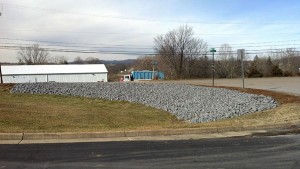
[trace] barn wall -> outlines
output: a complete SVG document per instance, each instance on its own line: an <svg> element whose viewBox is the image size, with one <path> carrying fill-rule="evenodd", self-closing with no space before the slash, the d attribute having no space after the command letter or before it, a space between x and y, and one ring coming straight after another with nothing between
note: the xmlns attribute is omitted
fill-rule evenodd
<svg viewBox="0 0 300 169"><path fill-rule="evenodd" d="M3 82L6 83L28 83L47 82L51 81L58 82L96 82L100 81L107 82L107 73L98 73L96 74L67 74L47 75L4 75L3 78Z"/></svg>
<svg viewBox="0 0 300 169"><path fill-rule="evenodd" d="M4 75L3 78L3 82L6 83L31 83L42 82L46 82L47 78L47 76L45 75Z"/></svg>
<svg viewBox="0 0 300 169"><path fill-rule="evenodd" d="M107 82L107 73L100 73L96 74L70 74L52 75L48 75L48 81L61 82L95 82L102 81Z"/></svg>

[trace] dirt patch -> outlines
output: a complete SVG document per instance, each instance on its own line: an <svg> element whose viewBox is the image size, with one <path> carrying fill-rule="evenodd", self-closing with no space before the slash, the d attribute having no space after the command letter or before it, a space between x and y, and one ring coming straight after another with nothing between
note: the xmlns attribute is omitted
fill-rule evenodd
<svg viewBox="0 0 300 169"><path fill-rule="evenodd" d="M256 94L261 94L266 96L270 96L272 97L281 104L290 103L300 103L300 97L294 95L288 94L277 92L267 90L255 89L246 88L244 89L236 87L219 86L222 88L230 89L232 90L236 90L242 92Z"/></svg>
<svg viewBox="0 0 300 169"><path fill-rule="evenodd" d="M9 91L13 88L14 84L0 84L0 90L3 91Z"/></svg>

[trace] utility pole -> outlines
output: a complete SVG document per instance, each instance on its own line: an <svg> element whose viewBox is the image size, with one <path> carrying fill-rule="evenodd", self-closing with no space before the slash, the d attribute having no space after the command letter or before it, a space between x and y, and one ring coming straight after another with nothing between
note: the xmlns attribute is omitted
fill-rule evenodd
<svg viewBox="0 0 300 169"><path fill-rule="evenodd" d="M0 74L1 84L3 84L2 72L1 61L0 63Z"/></svg>
<svg viewBox="0 0 300 169"><path fill-rule="evenodd" d="M237 50L238 56L239 59L240 57L241 61L241 72L242 84L243 90L245 88L244 77L244 65L243 61L245 56L245 49L239 49Z"/></svg>
<svg viewBox="0 0 300 169"><path fill-rule="evenodd" d="M216 52L215 48L211 48L210 51L210 53L211 51L213 56L212 63L212 84L214 87L214 78L215 72L214 59L214 53Z"/></svg>
<svg viewBox="0 0 300 169"><path fill-rule="evenodd" d="M0 64L0 74L1 84L3 84L2 72L1 65L1 61ZM1 5L0 16L2 16L3 5L2 7Z"/></svg>

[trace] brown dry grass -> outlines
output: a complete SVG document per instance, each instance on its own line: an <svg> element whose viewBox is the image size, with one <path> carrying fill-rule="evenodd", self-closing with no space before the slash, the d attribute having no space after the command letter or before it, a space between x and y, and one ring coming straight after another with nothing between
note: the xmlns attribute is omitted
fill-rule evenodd
<svg viewBox="0 0 300 169"><path fill-rule="evenodd" d="M178 121L175 117L164 111L148 107L141 104L136 104L123 101L111 101L96 99L92 99L77 97L72 97L52 95L41 95L19 94L10 94L9 91L11 85L5 85L0 87L0 131L5 133L10 132L75 132L96 131L119 130L150 129L158 126L162 128L168 126L179 124L185 122Z"/></svg>
<svg viewBox="0 0 300 169"><path fill-rule="evenodd" d="M224 128L229 127L242 128L246 129L255 127L257 128L278 125L284 125L291 126L300 124L300 98L292 95L264 90L252 89L245 89L224 87L229 89L238 90L242 92L260 94L271 96L279 102L280 106L274 109L250 114L238 117L218 121L199 124L192 124L177 120L175 117L164 111L144 106L140 104L130 103L122 101L108 101L104 100L62 96L41 95L19 94L10 94L9 91L12 85L2 85L0 88L0 132L75 132L98 131L105 131L136 130L190 128L200 128L213 127Z"/></svg>

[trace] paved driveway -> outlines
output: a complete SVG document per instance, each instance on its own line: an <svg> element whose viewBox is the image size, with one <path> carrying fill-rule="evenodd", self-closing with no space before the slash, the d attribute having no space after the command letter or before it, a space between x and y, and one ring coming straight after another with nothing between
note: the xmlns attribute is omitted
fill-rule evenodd
<svg viewBox="0 0 300 169"><path fill-rule="evenodd" d="M276 91L288 93L300 96L300 77L284 77L276 78L278 77L274 78L246 78L245 81L245 88L263 89ZM242 87L242 80L240 79L215 79L215 86L223 86L238 87ZM212 85L212 79L201 79L199 80L189 80L169 81L160 81L163 82L167 82L185 84L205 85L210 86Z"/></svg>

